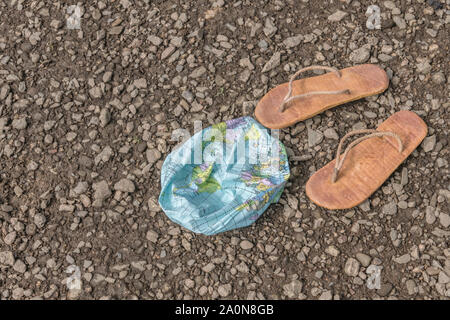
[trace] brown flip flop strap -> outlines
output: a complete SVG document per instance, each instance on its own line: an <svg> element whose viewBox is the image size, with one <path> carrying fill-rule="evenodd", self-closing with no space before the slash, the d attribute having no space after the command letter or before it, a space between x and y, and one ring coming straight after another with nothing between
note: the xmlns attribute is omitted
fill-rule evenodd
<svg viewBox="0 0 450 320"><path fill-rule="evenodd" d="M302 94L291 97L293 89L292 85L297 76L306 71L319 69L320 70L326 70L335 73L337 77L341 78L341 72L337 69L332 67L322 66L313 65L313 66L306 67L299 70L292 76L289 82L289 88L288 92L280 106L280 112L284 112L288 103L294 100L314 95L342 94L351 94L349 89L344 90L332 91L316 91Z"/></svg>
<svg viewBox="0 0 450 320"><path fill-rule="evenodd" d="M335 168L334 168L331 180L332 183L335 183L337 179L338 173L341 168L350 149L356 145L364 140L374 137L391 136L397 140L398 144L398 151L402 153L403 147L402 142L400 138L396 133L388 131L380 131L369 129L365 129L361 130L357 130L347 133L341 140L338 146L336 157ZM342 158L340 157L342 146L345 140L349 137L353 135L360 134L364 133L370 133L367 135L359 138L350 143L344 152Z"/></svg>

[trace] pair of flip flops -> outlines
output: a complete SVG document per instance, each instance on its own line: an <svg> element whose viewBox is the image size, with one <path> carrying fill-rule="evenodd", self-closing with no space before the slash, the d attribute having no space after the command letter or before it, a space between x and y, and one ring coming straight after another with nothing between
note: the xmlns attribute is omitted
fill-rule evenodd
<svg viewBox="0 0 450 320"><path fill-rule="evenodd" d="M328 209L346 209L351 208L363 202L370 197L423 140L427 133L427 126L423 120L412 111L399 111L380 124L376 130L359 130L350 132L343 137L338 146L336 158L312 175L306 185L306 194L315 204ZM314 66L301 69L294 74L288 83L284 83L269 91L259 102L255 110L255 116L260 123L269 128L276 129L285 128L298 122L312 117L324 111L344 103L381 93L388 87L389 81L385 71L375 65L366 64L338 70L330 67ZM303 79L295 80L301 73L316 69L331 71L322 75ZM351 142L341 156L341 151L344 143L348 138L360 134L367 134Z"/></svg>

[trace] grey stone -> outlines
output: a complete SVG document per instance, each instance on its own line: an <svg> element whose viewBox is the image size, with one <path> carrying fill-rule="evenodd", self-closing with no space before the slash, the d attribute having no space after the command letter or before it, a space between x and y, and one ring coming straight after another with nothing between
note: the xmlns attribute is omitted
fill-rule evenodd
<svg viewBox="0 0 450 320"><path fill-rule="evenodd" d="M404 19L399 16L395 16L392 18L395 23L399 28L400 29L405 29L406 27L406 23Z"/></svg>
<svg viewBox="0 0 450 320"><path fill-rule="evenodd" d="M399 264L405 264L410 262L411 258L410 254L405 254L399 257L395 258L394 257L394 261Z"/></svg>
<svg viewBox="0 0 450 320"><path fill-rule="evenodd" d="M3 251L1 252L0 253L0 265L14 266L15 260L12 252L10 251Z"/></svg>
<svg viewBox="0 0 450 320"><path fill-rule="evenodd" d="M124 27L122 26L116 26L109 29L109 34L114 35L118 35L122 33L124 29Z"/></svg>
<svg viewBox="0 0 450 320"><path fill-rule="evenodd" d="M183 43L183 38L181 37L175 37L170 40L170 44L175 47L181 47Z"/></svg>
<svg viewBox="0 0 450 320"><path fill-rule="evenodd" d="M10 87L8 85L4 85L0 90L0 100L5 100L8 95L10 91Z"/></svg>
<svg viewBox="0 0 450 320"><path fill-rule="evenodd" d="M405 20L410 21L415 19L415 16L411 13L405 13Z"/></svg>
<svg viewBox="0 0 450 320"><path fill-rule="evenodd" d="M12 298L16 300L21 299L24 295L24 289L20 287L19 287L12 289Z"/></svg>
<svg viewBox="0 0 450 320"><path fill-rule="evenodd" d="M43 214L39 213L36 213L34 217L34 222L37 227L40 228L44 227L44 226L46 222L46 218Z"/></svg>
<svg viewBox="0 0 450 320"><path fill-rule="evenodd" d="M359 121L361 122L358 122L352 125L352 130L358 130L367 129L367 124L365 122Z"/></svg>
<svg viewBox="0 0 450 320"><path fill-rule="evenodd" d="M431 69L431 66L428 60L423 60L417 64L416 65L417 70L419 73L426 74L430 73Z"/></svg>
<svg viewBox="0 0 450 320"><path fill-rule="evenodd" d="M427 206L425 213L425 217L426 223L431 225L432 224L436 221L436 217L435 213L436 209L430 206Z"/></svg>
<svg viewBox="0 0 450 320"><path fill-rule="evenodd" d="M396 6L394 2L392 1L391 1L387 0L389 1L384 1L383 4L386 8L392 10L396 8Z"/></svg>
<svg viewBox="0 0 450 320"><path fill-rule="evenodd" d="M147 160L151 167L156 161L158 161L161 157L161 153L158 149L154 148L150 149L149 148L146 152L146 156Z"/></svg>
<svg viewBox="0 0 450 320"><path fill-rule="evenodd" d="M356 255L356 259L360 262L362 266L367 267L369 266L371 261L371 257L363 253L357 253Z"/></svg>
<svg viewBox="0 0 450 320"><path fill-rule="evenodd" d="M450 215L447 214L443 212L441 212L439 216L440 223L444 228L448 228L450 225Z"/></svg>
<svg viewBox="0 0 450 320"><path fill-rule="evenodd" d="M27 126L27 122L25 117L21 117L23 118L15 119L12 122L12 126L14 129L21 130L25 129Z"/></svg>
<svg viewBox="0 0 450 320"><path fill-rule="evenodd" d="M148 230L146 235L146 239L152 242L153 243L157 243L157 241L159 237L158 233L156 233L156 232L152 230Z"/></svg>
<svg viewBox="0 0 450 320"><path fill-rule="evenodd" d="M182 92L182 96L187 102L192 103L194 99L193 93L188 90L186 90Z"/></svg>
<svg viewBox="0 0 450 320"><path fill-rule="evenodd" d="M69 142L74 141L77 136L77 133L73 132L68 132L66 136L67 141Z"/></svg>
<svg viewBox="0 0 450 320"><path fill-rule="evenodd" d="M11 231L13 232L9 232L4 238L4 243L7 245L12 245L14 242L16 238L17 234L17 232L15 231Z"/></svg>
<svg viewBox="0 0 450 320"><path fill-rule="evenodd" d="M210 262L211 263L209 263L202 268L202 270L206 273L208 273L212 271L215 267L215 265L214 264Z"/></svg>
<svg viewBox="0 0 450 320"><path fill-rule="evenodd" d="M190 77L195 79L200 77L204 75L206 72L207 71L205 67L203 66L201 66L199 67L193 71L190 75Z"/></svg>
<svg viewBox="0 0 450 320"><path fill-rule="evenodd" d="M328 21L334 22L338 22L342 20L347 14L347 13L340 10L339 10L328 16Z"/></svg>
<svg viewBox="0 0 450 320"><path fill-rule="evenodd" d="M408 171L406 167L405 166L402 170L401 175L401 185L405 186L408 182Z"/></svg>
<svg viewBox="0 0 450 320"><path fill-rule="evenodd" d="M142 78L134 80L133 84L139 89L143 89L147 88L147 82L145 78Z"/></svg>
<svg viewBox="0 0 450 320"><path fill-rule="evenodd" d="M319 296L318 300L332 300L333 297L332 294L331 290L327 290L325 291Z"/></svg>
<svg viewBox="0 0 450 320"><path fill-rule="evenodd" d="M388 215L395 215L397 212L398 208L395 202L391 201L383 206L382 209L383 214Z"/></svg>
<svg viewBox="0 0 450 320"><path fill-rule="evenodd" d="M360 63L358 64L365 63L370 57L370 51L369 49L365 47L362 47L358 49L353 51L350 55L350 60L355 63Z"/></svg>
<svg viewBox="0 0 450 320"><path fill-rule="evenodd" d="M446 79L444 73L441 71L437 72L432 75L432 81L436 84L441 84L445 83Z"/></svg>
<svg viewBox="0 0 450 320"><path fill-rule="evenodd" d="M109 71L106 71L103 75L102 80L104 80L102 81L106 83L110 82L111 78L112 79L113 72Z"/></svg>
<svg viewBox="0 0 450 320"><path fill-rule="evenodd" d="M0 119L0 134L4 131L7 126L8 119L5 117L1 118Z"/></svg>
<svg viewBox="0 0 450 320"><path fill-rule="evenodd" d="M76 195L79 195L85 193L87 191L89 184L88 186L88 182L82 181L80 181L75 187L73 190Z"/></svg>
<svg viewBox="0 0 450 320"><path fill-rule="evenodd" d="M303 35L299 35L287 38L283 41L283 43L287 49L292 48L297 46L301 43L303 39Z"/></svg>
<svg viewBox="0 0 450 320"><path fill-rule="evenodd" d="M391 283L384 283L386 284L381 284L380 289L377 290L378 295L380 295L382 297L388 296L391 291L392 291L393 287Z"/></svg>
<svg viewBox="0 0 450 320"><path fill-rule="evenodd" d="M245 58L240 59L239 64L240 66L244 68L248 68L250 70L254 70L255 68L253 64L251 62L250 58L247 57Z"/></svg>
<svg viewBox="0 0 450 320"><path fill-rule="evenodd" d="M247 240L243 240L242 242L241 240L240 247L244 250L248 250L252 248L253 248L254 244Z"/></svg>
<svg viewBox="0 0 450 320"><path fill-rule="evenodd" d="M111 114L109 110L105 108L101 110L99 117L101 127L104 127L110 122L111 118Z"/></svg>
<svg viewBox="0 0 450 320"><path fill-rule="evenodd" d="M175 47L170 45L161 53L161 60L163 60L170 56L175 51ZM206 72L206 69L205 70Z"/></svg>
<svg viewBox="0 0 450 320"><path fill-rule="evenodd" d="M162 43L162 39L157 36L154 35L150 35L148 38L148 39L151 43L157 47Z"/></svg>
<svg viewBox="0 0 450 320"><path fill-rule="evenodd" d="M130 180L125 178L123 178L114 185L114 189L120 191L125 192L132 193L135 191L135 187L134 183Z"/></svg>
<svg viewBox="0 0 450 320"><path fill-rule="evenodd" d="M93 206L96 207L101 207L103 203L104 200L110 196L111 196L111 192L109 187L106 181L104 180L93 184L92 189L93 187L94 193L94 199Z"/></svg>
<svg viewBox="0 0 450 320"><path fill-rule="evenodd" d="M387 62L391 60L392 58L392 56L382 53L378 55L378 59L383 62Z"/></svg>
<svg viewBox="0 0 450 320"><path fill-rule="evenodd" d="M39 165L39 164L32 160L28 163L27 168L27 170L32 171L34 171L38 169Z"/></svg>
<svg viewBox="0 0 450 320"><path fill-rule="evenodd" d="M319 131L318 131L308 128L308 145L309 147L313 147L316 145L321 143L323 139L323 134Z"/></svg>
<svg viewBox="0 0 450 320"><path fill-rule="evenodd" d="M289 298L297 298L301 297L302 293L303 284L301 281L297 280L293 280L293 281L283 286L283 291L285 295Z"/></svg>
<svg viewBox="0 0 450 320"><path fill-rule="evenodd" d="M230 295L232 290L231 284L226 284L224 285L220 285L218 288L218 292L221 297L226 297Z"/></svg>
<svg viewBox="0 0 450 320"><path fill-rule="evenodd" d="M103 95L101 88L97 86L95 86L89 90L89 93L92 98L97 99L102 97Z"/></svg>
<svg viewBox="0 0 450 320"><path fill-rule="evenodd" d="M120 0L120 4L126 9L127 9L133 4L128 0Z"/></svg>
<svg viewBox="0 0 450 320"><path fill-rule="evenodd" d="M75 206L74 205L66 204L61 204L59 207L59 211L63 211L72 213L75 209Z"/></svg>
<svg viewBox="0 0 450 320"><path fill-rule="evenodd" d="M325 252L332 256L337 257L340 253L340 252L335 246L332 245L328 246L325 250Z"/></svg>
<svg viewBox="0 0 450 320"><path fill-rule="evenodd" d="M140 260L142 261L137 261L131 262L131 266L137 270L142 272L146 270L146 266L147 262L144 260Z"/></svg>
<svg viewBox="0 0 450 320"><path fill-rule="evenodd" d="M45 121L44 124L44 130L47 131L51 130L54 126L56 122L57 121L51 120L47 120L49 121Z"/></svg>
<svg viewBox="0 0 450 320"><path fill-rule="evenodd" d="M263 73L266 72L270 71L275 68L279 66L281 61L280 62L281 57L281 53L280 52L276 52L269 60L264 66L262 70Z"/></svg>
<svg viewBox="0 0 450 320"><path fill-rule="evenodd" d="M251 71L247 69L246 69L242 72L241 73L239 77L239 80L244 83L245 83L249 80L251 75Z"/></svg>
<svg viewBox="0 0 450 320"><path fill-rule="evenodd" d="M157 201L155 199L151 198L149 198L148 203L148 207L151 213L152 212L159 212L160 210L160 208Z"/></svg>
<svg viewBox="0 0 450 320"><path fill-rule="evenodd" d="M405 284L406 284L406 287L409 295L412 295L416 293L416 288L417 286L414 280L410 279L408 280L407 280Z"/></svg>
<svg viewBox="0 0 450 320"><path fill-rule="evenodd" d="M239 272L244 273L248 273L249 271L249 269L247 265L242 261L241 263L235 266L235 267Z"/></svg>
<svg viewBox="0 0 450 320"><path fill-rule="evenodd" d="M348 276L355 277L358 275L360 266L360 262L357 260L353 258L349 258L346 262L344 267L344 271Z"/></svg>
<svg viewBox="0 0 450 320"><path fill-rule="evenodd" d="M191 279L185 279L184 284L186 288L191 289L195 287L195 282Z"/></svg>
<svg viewBox="0 0 450 320"><path fill-rule="evenodd" d="M339 138L339 137L336 131L334 131L336 130L332 128L328 128L323 132L325 133L323 133L326 138L331 139L338 140Z"/></svg>
<svg viewBox="0 0 450 320"><path fill-rule="evenodd" d="M129 268L129 264L119 264L115 265L110 268L112 270L110 271L116 272L120 272L128 269Z"/></svg>
<svg viewBox="0 0 450 320"><path fill-rule="evenodd" d="M265 21L265 26L263 30L264 34L268 37L270 38L276 33L277 29L277 28L274 24L271 18L267 17Z"/></svg>
<svg viewBox="0 0 450 320"><path fill-rule="evenodd" d="M398 204L398 208L403 209L407 209L408 205L407 202L402 200L403 201L399 201Z"/></svg>
<svg viewBox="0 0 450 320"><path fill-rule="evenodd" d="M113 153L113 151L111 147L107 146L94 158L94 162L96 166L97 165L102 161L105 163L108 161Z"/></svg>
<svg viewBox="0 0 450 320"><path fill-rule="evenodd" d="M450 276L445 273L444 271L440 271L438 277L438 283L442 284L446 284L450 283Z"/></svg>
<svg viewBox="0 0 450 320"><path fill-rule="evenodd" d="M359 207L362 211L367 212L371 211L370 210L370 202L367 198L367 200L360 204Z"/></svg>
<svg viewBox="0 0 450 320"><path fill-rule="evenodd" d="M21 260L17 259L19 260L16 260L13 266L13 268L16 272L20 273L24 273L26 271L26 267L25 263Z"/></svg>
<svg viewBox="0 0 450 320"><path fill-rule="evenodd" d="M358 114L357 114L353 112L344 111L343 110L342 115L345 121L355 121L359 119L359 118Z"/></svg>
<svg viewBox="0 0 450 320"><path fill-rule="evenodd" d="M423 141L421 145L424 152L429 152L433 150L436 144L436 137L435 135L431 135L433 136L426 137Z"/></svg>
<svg viewBox="0 0 450 320"><path fill-rule="evenodd" d="M437 36L438 32L436 30L428 28L427 30L426 28L426 33L429 35L434 38Z"/></svg>
<svg viewBox="0 0 450 320"><path fill-rule="evenodd" d="M258 42L258 46L263 50L265 50L268 48L268 44L267 41L266 41L263 39Z"/></svg>

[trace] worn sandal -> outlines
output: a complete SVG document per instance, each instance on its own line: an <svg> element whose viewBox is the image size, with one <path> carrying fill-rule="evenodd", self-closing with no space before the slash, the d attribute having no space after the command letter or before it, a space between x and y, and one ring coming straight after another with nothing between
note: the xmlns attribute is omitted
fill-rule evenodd
<svg viewBox="0 0 450 320"><path fill-rule="evenodd" d="M387 75L384 70L375 65L369 64L364 64L339 70L330 67L322 66L312 66L301 69L292 76L289 83L285 83L278 86L269 91L258 103L255 110L255 116L260 123L269 128L276 129L284 128L303 120L310 118L326 110L344 103L356 100L383 92L388 87L389 81ZM326 70L331 72L326 74L298 80L295 80L298 75L304 72L315 69Z"/></svg>
<svg viewBox="0 0 450 320"><path fill-rule="evenodd" d="M400 111L390 117L375 130L359 130L350 132L343 137L338 146L336 158L312 175L306 185L306 194L315 204L328 209L346 209L351 208L363 202L382 185L395 170L423 140L427 133L427 126L423 120L412 111ZM348 137L364 133L368 134L351 142L341 156L341 150L343 143Z"/></svg>

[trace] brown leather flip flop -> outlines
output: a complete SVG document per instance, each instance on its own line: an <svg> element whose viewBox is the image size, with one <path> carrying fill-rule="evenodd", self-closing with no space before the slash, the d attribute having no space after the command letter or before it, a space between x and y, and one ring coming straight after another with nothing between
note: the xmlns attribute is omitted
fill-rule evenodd
<svg viewBox="0 0 450 320"><path fill-rule="evenodd" d="M292 76L289 83L285 83L278 86L269 91L258 103L255 110L255 116L260 123L269 128L276 129L284 128L303 120L310 118L326 110L344 103L356 100L383 92L388 87L389 81L386 72L378 66L370 64L365 64L347 68L340 70L334 68L322 66L312 66L301 69ZM300 73L316 69L326 70L331 72L322 75L296 80L295 79Z"/></svg>
<svg viewBox="0 0 450 320"><path fill-rule="evenodd" d="M326 165L311 176L306 185L306 195L316 204L331 210L351 208L363 202L383 184L396 169L424 139L427 133L427 126L423 120L412 111L399 111L380 124L377 130L361 130L353 131L344 136L339 144L336 159ZM341 156L342 145L347 138L354 134L369 133L366 135L351 142Z"/></svg>

